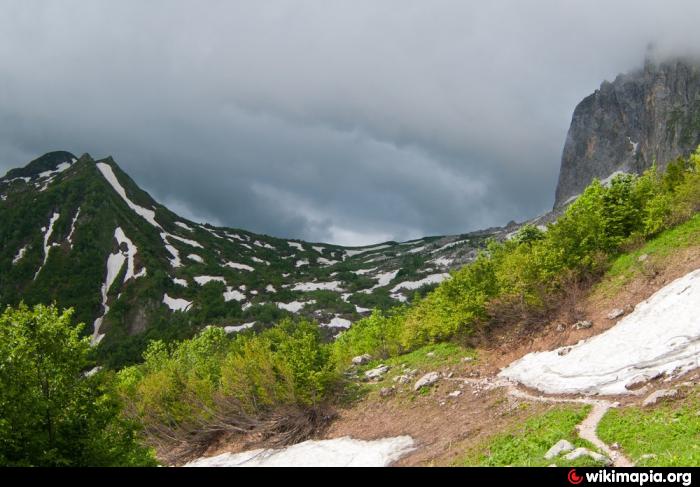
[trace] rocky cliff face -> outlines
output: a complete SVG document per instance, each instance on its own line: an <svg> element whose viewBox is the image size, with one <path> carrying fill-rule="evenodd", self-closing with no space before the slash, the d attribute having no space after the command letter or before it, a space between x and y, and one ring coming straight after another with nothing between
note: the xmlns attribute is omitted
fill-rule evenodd
<svg viewBox="0 0 700 487"><path fill-rule="evenodd" d="M619 76L612 82L604 82L599 89L579 103L574 112L563 153L559 180L556 192L555 208L561 207L578 195L595 177L604 180L618 171L641 173L656 161L662 166L669 161L694 149L700 142L700 61L674 60L656 64L648 60L642 69Z"/></svg>

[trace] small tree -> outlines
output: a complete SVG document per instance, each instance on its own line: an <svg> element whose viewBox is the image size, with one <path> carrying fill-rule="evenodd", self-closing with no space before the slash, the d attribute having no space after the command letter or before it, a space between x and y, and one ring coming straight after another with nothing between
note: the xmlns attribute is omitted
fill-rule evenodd
<svg viewBox="0 0 700 487"><path fill-rule="evenodd" d="M109 374L85 375L90 351L89 338L81 336L82 324L75 326L71 324L72 309L59 313L55 306L36 305L32 310L23 304L15 309L8 307L0 317L0 465L65 466L87 466L154 464L151 454L137 444L135 427L119 417L119 405L110 390Z"/></svg>

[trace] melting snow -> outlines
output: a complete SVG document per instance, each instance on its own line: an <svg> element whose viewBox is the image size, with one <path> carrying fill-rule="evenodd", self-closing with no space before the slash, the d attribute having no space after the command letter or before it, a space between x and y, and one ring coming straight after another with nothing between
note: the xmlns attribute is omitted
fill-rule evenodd
<svg viewBox="0 0 700 487"><path fill-rule="evenodd" d="M507 367L499 375L548 393L621 394L629 393L624 384L641 375L652 377L661 374L676 376L700 366L700 268L674 281L661 289L648 299L636 306L634 311L620 320L614 327L601 334L580 342L573 346L545 352L530 353Z"/></svg>
<svg viewBox="0 0 700 487"><path fill-rule="evenodd" d="M350 257L371 251L380 250L392 247L392 245L386 244L376 246L358 249L349 250L345 250L345 257Z"/></svg>
<svg viewBox="0 0 700 487"><path fill-rule="evenodd" d="M175 224L176 225L182 228L191 232L195 231L194 230L186 224L184 222L176 221ZM219 238L221 238L220 236Z"/></svg>
<svg viewBox="0 0 700 487"><path fill-rule="evenodd" d="M224 299L226 303L232 300L235 300L240 302L245 300L246 298L245 294L241 293L241 292L231 287L227 287L227 291L223 293Z"/></svg>
<svg viewBox="0 0 700 487"><path fill-rule="evenodd" d="M412 254L418 253L422 251L427 247L425 246L421 246L410 249L406 252Z"/></svg>
<svg viewBox="0 0 700 487"><path fill-rule="evenodd" d="M272 293L276 293L277 291L273 285L272 284L268 284L265 289L268 292Z"/></svg>
<svg viewBox="0 0 700 487"><path fill-rule="evenodd" d="M236 269L243 270L251 272L255 270L254 268L248 265L232 262L228 262L223 265L226 267L228 267Z"/></svg>
<svg viewBox="0 0 700 487"><path fill-rule="evenodd" d="M278 308L294 313L299 312L302 308L308 304L315 304L315 300L310 300L305 302L293 301L289 303L277 303Z"/></svg>
<svg viewBox="0 0 700 487"><path fill-rule="evenodd" d="M362 269L351 271L351 272L357 275L364 275L372 272L376 270L378 268L376 267L372 267L374 268Z"/></svg>
<svg viewBox="0 0 700 487"><path fill-rule="evenodd" d="M257 240L254 243L256 246L273 250L275 250L277 249L273 246L267 243L263 243Z"/></svg>
<svg viewBox="0 0 700 487"><path fill-rule="evenodd" d="M270 265L270 262L259 258L254 256L250 259L257 263L262 263L268 265Z"/></svg>
<svg viewBox="0 0 700 487"><path fill-rule="evenodd" d="M361 307L355 304L356 312L362 314L362 313L366 313L371 311L371 309Z"/></svg>
<svg viewBox="0 0 700 487"><path fill-rule="evenodd" d="M340 281L331 281L333 282L317 283L298 283L291 289L294 291L303 291L305 292L322 290L337 291L342 291L342 288L340 286Z"/></svg>
<svg viewBox="0 0 700 487"><path fill-rule="evenodd" d="M439 273L430 275L420 280L416 281L405 281L398 284L391 289L391 293L395 293L400 290L403 289L413 290L418 289L425 285L439 283L451 277L449 273Z"/></svg>
<svg viewBox="0 0 700 487"><path fill-rule="evenodd" d="M301 243L289 241L287 242L290 247L292 247L296 248L301 251L305 251Z"/></svg>
<svg viewBox="0 0 700 487"><path fill-rule="evenodd" d="M225 326L224 329L227 334L229 334L242 331L243 330L251 328L255 325L256 321L252 322L246 323L239 325L229 326Z"/></svg>
<svg viewBox="0 0 700 487"><path fill-rule="evenodd" d="M70 168L71 167L71 163L67 162L63 162L58 165L54 170L49 170L39 173L38 176L40 178L44 178L53 176L62 172Z"/></svg>
<svg viewBox="0 0 700 487"><path fill-rule="evenodd" d="M322 252L326 249L324 247L320 246L312 246L312 249L319 253L324 253Z"/></svg>
<svg viewBox="0 0 700 487"><path fill-rule="evenodd" d="M172 278L172 279L174 283L183 287L188 287L188 283L186 279L174 278Z"/></svg>
<svg viewBox="0 0 700 487"><path fill-rule="evenodd" d="M81 208L79 207L76 212L73 219L72 218L71 227L67 239L70 244L70 245L72 249L73 243L73 237L76 227L76 223L78 218L80 214Z"/></svg>
<svg viewBox="0 0 700 487"><path fill-rule="evenodd" d="M339 262L340 261L327 259L323 257L319 257L315 260L317 260L317 264L318 263L325 266L330 266L335 264Z"/></svg>
<svg viewBox="0 0 700 487"><path fill-rule="evenodd" d="M309 261L306 259L300 259L302 260L297 260L295 264L295 267L300 267L304 265L309 265Z"/></svg>
<svg viewBox="0 0 700 487"><path fill-rule="evenodd" d="M343 328L348 329L353 323L349 320L337 316L333 317L329 323L324 323L319 326L325 327L334 328Z"/></svg>
<svg viewBox="0 0 700 487"><path fill-rule="evenodd" d="M155 227L161 229L160 225L155 221L155 211L142 207L132 202L128 197L125 190L118 180L113 171L111 166L105 163L97 163L96 165L105 178L131 209Z"/></svg>
<svg viewBox="0 0 700 487"><path fill-rule="evenodd" d="M376 287L382 287L387 285L395 278L399 271L398 269L396 270L378 274L374 276L378 281Z"/></svg>
<svg viewBox="0 0 700 487"><path fill-rule="evenodd" d="M34 276L34 281L36 279L46 263L48 259L50 250L54 246L49 244L50 239L53 232L53 228L55 223L61 215L58 213L54 212L49 222L48 229L41 229L45 231L43 244L44 252L44 257L43 262L37 271Z"/></svg>
<svg viewBox="0 0 700 487"><path fill-rule="evenodd" d="M411 436L401 436L370 441L359 440L346 437L327 440L310 440L280 449L256 450L239 453L226 453L213 457L201 458L187 464L186 466L195 467L271 466L284 467L377 467L388 466L415 448Z"/></svg>
<svg viewBox="0 0 700 487"><path fill-rule="evenodd" d="M163 297L163 303L169 308L173 311L181 311L186 312L192 306L192 302L179 298L172 298L166 293Z"/></svg>
<svg viewBox="0 0 700 487"><path fill-rule="evenodd" d="M142 272L144 274L139 273L139 275L135 274L135 267L134 258L138 250L131 240L126 236L121 228L116 227L114 237L120 246L124 243L127 247L126 255L127 261L127 271L123 281L124 283L130 279L146 274Z"/></svg>
<svg viewBox="0 0 700 487"><path fill-rule="evenodd" d="M226 281L224 277L218 276L210 276L204 275L202 276L196 276L194 277L194 281L201 286L203 286L210 282L214 281L221 282L225 284L226 284Z"/></svg>
<svg viewBox="0 0 700 487"><path fill-rule="evenodd" d="M444 267L448 267L452 264L453 260L445 257L439 257L441 258L434 259L429 262L431 262L438 266Z"/></svg>
<svg viewBox="0 0 700 487"><path fill-rule="evenodd" d="M469 239L463 239L465 240L454 241L446 244L430 252L432 254L438 253L456 246L469 243Z"/></svg>
<svg viewBox="0 0 700 487"><path fill-rule="evenodd" d="M204 263L204 261L202 257L196 254L188 254L187 258L193 261L200 263Z"/></svg>
<svg viewBox="0 0 700 487"><path fill-rule="evenodd" d="M18 252L15 256L12 261L13 266L14 265L20 261L24 256L28 248L28 244L20 248Z"/></svg>
<svg viewBox="0 0 700 487"><path fill-rule="evenodd" d="M184 238L176 235L171 234L167 234L167 237L176 239L177 240L193 247L199 248L203 248L203 246L199 243L193 240Z"/></svg>

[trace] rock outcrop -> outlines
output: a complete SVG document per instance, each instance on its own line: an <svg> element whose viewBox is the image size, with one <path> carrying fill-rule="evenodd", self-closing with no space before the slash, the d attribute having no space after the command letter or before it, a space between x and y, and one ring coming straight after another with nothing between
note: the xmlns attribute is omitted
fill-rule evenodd
<svg viewBox="0 0 700 487"><path fill-rule="evenodd" d="M679 156L687 154L700 144L700 61L675 59L657 64L648 60L642 69L618 76L613 82L604 81L599 89L579 103L575 110L565 144L554 206L558 208L573 200L595 177L604 180L618 171L640 173L657 161L660 167Z"/></svg>

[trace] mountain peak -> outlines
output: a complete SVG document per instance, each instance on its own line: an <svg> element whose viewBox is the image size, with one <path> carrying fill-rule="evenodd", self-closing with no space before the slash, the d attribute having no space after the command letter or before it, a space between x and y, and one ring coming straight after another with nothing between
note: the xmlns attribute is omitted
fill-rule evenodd
<svg viewBox="0 0 700 487"><path fill-rule="evenodd" d="M65 151L51 151L33 160L21 168L16 168L9 171L2 179L27 178L32 178L38 176L43 173L60 170L61 164L71 164L78 159L72 153Z"/></svg>
<svg viewBox="0 0 700 487"><path fill-rule="evenodd" d="M599 89L579 103L574 112L564 148L554 208L562 207L577 197L595 177L604 181L618 172L641 173L656 161L664 163L691 152L700 142L700 61L678 57L656 62L647 59L643 68L617 76L613 82L603 82Z"/></svg>

